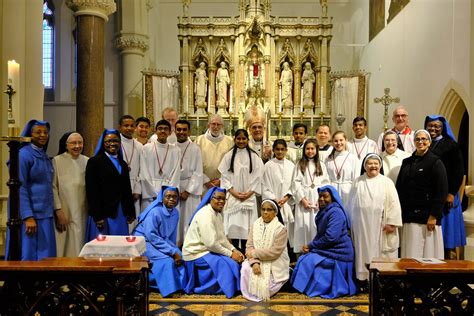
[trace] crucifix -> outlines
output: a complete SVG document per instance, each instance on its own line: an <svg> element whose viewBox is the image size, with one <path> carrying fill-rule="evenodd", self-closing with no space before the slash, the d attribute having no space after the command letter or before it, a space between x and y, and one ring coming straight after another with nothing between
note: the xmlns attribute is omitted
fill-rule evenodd
<svg viewBox="0 0 474 316"><path fill-rule="evenodd" d="M377 103L381 103L384 107L384 117L383 115L384 123L384 132L388 130L388 124L387 126L388 116L388 107L393 103L399 103L401 98L397 97L393 98L393 97L389 95L390 91L390 88L385 88L384 90L384 94L385 95L380 98L378 97L374 98L374 102Z"/></svg>

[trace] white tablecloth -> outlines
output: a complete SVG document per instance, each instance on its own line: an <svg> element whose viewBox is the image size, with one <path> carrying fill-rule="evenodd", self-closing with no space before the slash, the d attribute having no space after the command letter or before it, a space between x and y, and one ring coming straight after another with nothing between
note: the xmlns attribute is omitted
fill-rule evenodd
<svg viewBox="0 0 474 316"><path fill-rule="evenodd" d="M128 257L126 258L142 256L146 250L146 245L145 240L143 236L133 236L137 238L132 242L127 241L127 236L117 236L107 235L104 240L100 241L95 239L85 244L80 252L79 257Z"/></svg>

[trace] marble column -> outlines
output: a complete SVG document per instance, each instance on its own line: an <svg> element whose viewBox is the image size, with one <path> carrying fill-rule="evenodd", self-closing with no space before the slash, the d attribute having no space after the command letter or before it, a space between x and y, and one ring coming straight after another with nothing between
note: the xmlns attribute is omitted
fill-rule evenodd
<svg viewBox="0 0 474 316"><path fill-rule="evenodd" d="M84 136L84 154L88 156L92 155L96 144L104 127L104 29L109 15L115 12L116 6L114 0L67 0L66 4L74 13L76 19L77 47L77 83L76 106L76 129Z"/></svg>
<svg viewBox="0 0 474 316"><path fill-rule="evenodd" d="M330 70L329 65L329 58L328 39L325 37L323 37L321 43L321 77L322 97L323 104L321 104L321 111L328 115L327 102L328 85L329 73Z"/></svg>

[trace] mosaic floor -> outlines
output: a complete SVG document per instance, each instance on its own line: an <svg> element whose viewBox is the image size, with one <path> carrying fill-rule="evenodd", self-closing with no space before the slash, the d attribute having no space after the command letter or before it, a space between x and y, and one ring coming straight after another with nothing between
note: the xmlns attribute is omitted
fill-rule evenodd
<svg viewBox="0 0 474 316"><path fill-rule="evenodd" d="M149 307L150 315L211 315L215 316L226 315L318 315L368 315L369 311L368 294L362 294L351 297L334 299L310 298L300 294L292 293L280 293L274 296L270 302L266 303L260 303L250 302L246 300L240 295L228 300L224 295L187 295L177 294L168 298L163 298L157 293L150 293Z"/></svg>

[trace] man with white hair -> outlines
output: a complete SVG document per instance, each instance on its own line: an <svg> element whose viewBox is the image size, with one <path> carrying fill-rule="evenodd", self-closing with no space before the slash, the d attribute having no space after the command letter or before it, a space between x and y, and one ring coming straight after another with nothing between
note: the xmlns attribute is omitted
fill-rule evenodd
<svg viewBox="0 0 474 316"><path fill-rule="evenodd" d="M203 182L206 189L220 186L220 179L221 175L218 169L218 167L223 157L232 147L234 143L232 137L224 135L224 122L221 116L217 114L215 114L210 117L207 130L204 134L197 137L195 143L201 148L203 167Z"/></svg>
<svg viewBox="0 0 474 316"><path fill-rule="evenodd" d="M408 126L409 122L408 113L404 106L399 106L393 110L392 120L395 124L392 130L396 132L400 138L403 146L404 151L411 154L415 151L414 134L413 130ZM377 143L379 152L383 152L382 148L383 132L379 136Z"/></svg>

